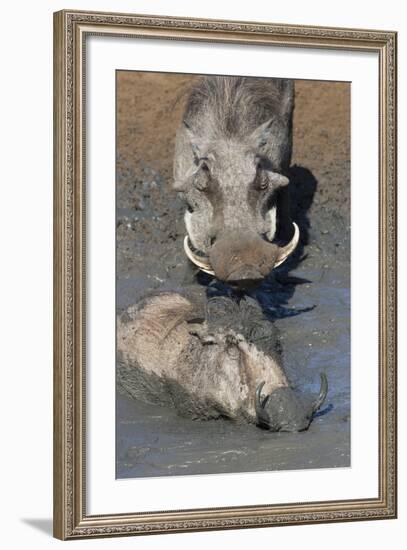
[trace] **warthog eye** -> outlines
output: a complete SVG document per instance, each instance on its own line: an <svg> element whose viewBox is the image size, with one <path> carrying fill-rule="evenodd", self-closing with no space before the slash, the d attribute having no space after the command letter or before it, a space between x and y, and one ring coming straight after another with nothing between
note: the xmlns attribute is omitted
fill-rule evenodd
<svg viewBox="0 0 407 550"><path fill-rule="evenodd" d="M268 189L269 185L269 183L268 179L265 174L265 171L267 171L267 159L263 159L262 157L258 157L257 159L256 174L255 184L257 188L264 191L264 190Z"/></svg>
<svg viewBox="0 0 407 550"><path fill-rule="evenodd" d="M268 189L269 187L269 181L265 174L261 172L258 170L255 181L255 187L260 190L264 191Z"/></svg>
<svg viewBox="0 0 407 550"><path fill-rule="evenodd" d="M199 161L201 172L197 174L197 176L195 180L195 186L197 190L203 191L207 189L210 170L206 162L205 163L206 158L200 158ZM203 173L204 175L201 174Z"/></svg>
<svg viewBox="0 0 407 550"><path fill-rule="evenodd" d="M198 159L198 164L199 164L202 171L208 173L210 171L207 163L208 159L208 157L202 157Z"/></svg>

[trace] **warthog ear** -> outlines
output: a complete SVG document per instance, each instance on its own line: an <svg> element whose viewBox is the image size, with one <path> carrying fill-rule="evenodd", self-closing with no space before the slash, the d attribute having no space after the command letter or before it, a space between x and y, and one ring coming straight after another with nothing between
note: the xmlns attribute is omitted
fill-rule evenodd
<svg viewBox="0 0 407 550"><path fill-rule="evenodd" d="M256 149L260 148L266 145L271 135L271 128L274 121L274 116L256 128L251 134L250 139Z"/></svg>
<svg viewBox="0 0 407 550"><path fill-rule="evenodd" d="M187 136L188 136L191 144L192 150L196 159L200 158L204 155L206 148L206 144L204 140L197 136L188 123L183 119L183 124L185 128Z"/></svg>

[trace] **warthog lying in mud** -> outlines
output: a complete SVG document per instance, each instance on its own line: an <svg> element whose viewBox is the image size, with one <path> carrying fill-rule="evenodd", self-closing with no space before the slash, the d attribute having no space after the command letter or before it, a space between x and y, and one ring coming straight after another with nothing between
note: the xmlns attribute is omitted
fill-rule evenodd
<svg viewBox="0 0 407 550"><path fill-rule="evenodd" d="M328 390L326 376L321 374L321 388L318 396L306 395L291 388L275 351L276 345L273 326L264 316L259 306L251 299L242 299L240 303L225 297L213 298L206 303L203 319L193 301L176 292L164 292L146 298L123 313L119 319L117 334L118 356L118 381L133 397L147 402L174 407L181 415L202 420L223 417L242 422L255 423L261 427L275 431L301 431L308 428L314 414L324 402Z"/></svg>
<svg viewBox="0 0 407 550"><path fill-rule="evenodd" d="M287 171L291 161L292 139L292 117L294 105L294 84L292 80L239 77L215 77L203 77L192 90L187 101L183 121L177 132L174 161L174 187L183 194L187 205L185 216L187 235L184 241L185 252L191 261L201 269L234 286L249 286L260 281L275 267L281 264L294 250L299 240L299 229L290 220L287 185ZM287 243L284 247L272 242L276 238Z"/></svg>

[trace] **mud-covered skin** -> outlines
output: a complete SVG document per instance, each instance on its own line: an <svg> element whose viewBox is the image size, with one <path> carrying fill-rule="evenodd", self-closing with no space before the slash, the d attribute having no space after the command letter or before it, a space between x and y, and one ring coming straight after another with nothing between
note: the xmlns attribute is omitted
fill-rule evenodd
<svg viewBox="0 0 407 550"><path fill-rule="evenodd" d="M164 292L147 297L139 303L128 308L119 318L117 331L118 353L118 375L120 383L133 397L155 404L174 407L179 413L190 418L205 420L222 417L241 422L255 423L272 431L300 431L307 428L316 409L316 398L308 401L290 388L277 353L272 323L266 319L257 303L250 299L235 300L225 297L213 298L198 308L190 300L178 293ZM258 404L259 399L257 387L261 387L267 392L266 405ZM285 389L284 398L273 396L280 389ZM326 391L321 400L321 405L326 396Z"/></svg>
<svg viewBox="0 0 407 550"><path fill-rule="evenodd" d="M120 382L134 397L161 405L171 404L181 415L204 420L222 417L231 418L239 422L255 422L254 396L256 385L262 380L266 380L266 390L272 392L274 388L289 384L269 343L265 344L266 339L273 341L271 323L267 326L260 309L253 300L242 300L239 305L229 298L214 298L198 306L181 294L170 292L163 292L148 297L128 309L118 320L117 338ZM263 351L254 346L256 341L263 342ZM264 353L267 348L271 353Z"/></svg>

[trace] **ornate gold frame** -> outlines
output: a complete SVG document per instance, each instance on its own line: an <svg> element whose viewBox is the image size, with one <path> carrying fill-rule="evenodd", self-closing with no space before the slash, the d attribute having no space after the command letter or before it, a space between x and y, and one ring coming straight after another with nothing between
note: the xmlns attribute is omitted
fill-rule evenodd
<svg viewBox="0 0 407 550"><path fill-rule="evenodd" d="M54 14L54 304L54 535L61 539L254 527L325 522L396 518L396 205L396 32L282 25L74 11L61 11ZM106 34L118 36L147 37L166 39L327 48L377 52L379 60L379 99L380 103L379 168L379 251L379 489L379 498L280 505L238 507L95 516L86 515L85 430L85 239L85 226L83 88L85 37L90 34Z"/></svg>

